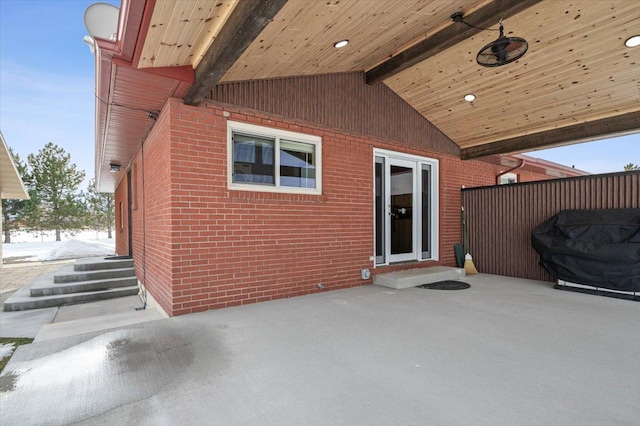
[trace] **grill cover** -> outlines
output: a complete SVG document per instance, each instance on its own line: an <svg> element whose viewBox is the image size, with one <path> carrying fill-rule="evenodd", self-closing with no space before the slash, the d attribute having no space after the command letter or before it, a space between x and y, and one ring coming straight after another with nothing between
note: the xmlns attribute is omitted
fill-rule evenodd
<svg viewBox="0 0 640 426"><path fill-rule="evenodd" d="M554 278L574 283L616 290L636 292L640 291L640 209L603 209L599 210L564 210L535 228L532 232L532 245L540 255L540 263Z"/></svg>

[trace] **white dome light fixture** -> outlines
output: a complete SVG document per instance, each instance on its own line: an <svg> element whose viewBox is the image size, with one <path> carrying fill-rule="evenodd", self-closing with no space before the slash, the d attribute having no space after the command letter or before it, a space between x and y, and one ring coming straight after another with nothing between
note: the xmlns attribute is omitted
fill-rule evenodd
<svg viewBox="0 0 640 426"><path fill-rule="evenodd" d="M640 35L636 35L629 37L625 42L625 46L629 48L640 46Z"/></svg>
<svg viewBox="0 0 640 426"><path fill-rule="evenodd" d="M469 93L464 96L464 100L468 102L473 102L476 98L477 97L473 94Z"/></svg>
<svg viewBox="0 0 640 426"><path fill-rule="evenodd" d="M339 41L335 43L334 42L334 47L338 49L346 46L349 44L349 40L345 39Z"/></svg>

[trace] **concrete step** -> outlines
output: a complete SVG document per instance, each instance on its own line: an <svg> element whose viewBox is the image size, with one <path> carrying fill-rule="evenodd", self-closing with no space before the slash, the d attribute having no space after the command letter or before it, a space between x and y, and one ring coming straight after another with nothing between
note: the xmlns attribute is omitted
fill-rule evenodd
<svg viewBox="0 0 640 426"><path fill-rule="evenodd" d="M36 297L31 297L29 293L29 289L24 287L15 293L4 302L4 311L20 311L24 310L44 308L96 301L114 298L135 295L139 293L138 285L128 287L111 289L102 291L55 295Z"/></svg>
<svg viewBox="0 0 640 426"><path fill-rule="evenodd" d="M465 277L465 272L463 268L458 268L438 266L402 271L384 274L374 275L373 284L396 289L401 289L415 287L420 285L433 283L448 280L458 280Z"/></svg>
<svg viewBox="0 0 640 426"><path fill-rule="evenodd" d="M30 293L32 297L67 294L75 293L92 292L124 287L137 286L137 279L134 275L133 277L121 277L98 280L82 281L66 283L51 283L50 280L42 281L36 280L30 289Z"/></svg>
<svg viewBox="0 0 640 426"><path fill-rule="evenodd" d="M67 265L62 267L57 271L45 274L32 281L17 291L4 302L4 311L18 311L59 306L96 301L126 296L137 295L139 290L132 259L119 257L99 257L95 258L86 258L77 260L74 265Z"/></svg>
<svg viewBox="0 0 640 426"><path fill-rule="evenodd" d="M113 269L130 268L134 266L133 261L131 258L120 256L113 256L109 257L98 257L78 259L74 265L74 271L87 271Z"/></svg>
<svg viewBox="0 0 640 426"><path fill-rule="evenodd" d="M77 271L74 269L74 265L70 265L60 268L54 275L53 282L57 284L65 283L80 282L95 280L104 280L108 279L135 276L135 271L133 267L97 270Z"/></svg>

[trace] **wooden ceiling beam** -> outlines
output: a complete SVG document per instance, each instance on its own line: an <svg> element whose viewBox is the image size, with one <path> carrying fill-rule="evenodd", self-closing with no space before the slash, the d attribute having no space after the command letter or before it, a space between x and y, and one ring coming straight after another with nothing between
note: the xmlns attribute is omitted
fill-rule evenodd
<svg viewBox="0 0 640 426"><path fill-rule="evenodd" d="M288 0L241 0L236 6L196 69L195 76L195 82L185 95L183 99L185 104L192 105L199 105L209 92L222 78L255 39L276 15Z"/></svg>
<svg viewBox="0 0 640 426"><path fill-rule="evenodd" d="M452 24L405 50L400 52L384 62L367 71L365 75L367 84L371 85L380 82L445 50L482 31L481 29L469 27L463 23L456 23ZM488 28L496 24L502 19L506 19L536 4L542 0L496 0L464 16L464 21L477 27Z"/></svg>
<svg viewBox="0 0 640 426"><path fill-rule="evenodd" d="M512 138L461 149L461 159L467 160L494 154L501 154L530 151L534 149L547 148L564 143L594 140L612 136L640 132L640 110L620 115L551 130Z"/></svg>

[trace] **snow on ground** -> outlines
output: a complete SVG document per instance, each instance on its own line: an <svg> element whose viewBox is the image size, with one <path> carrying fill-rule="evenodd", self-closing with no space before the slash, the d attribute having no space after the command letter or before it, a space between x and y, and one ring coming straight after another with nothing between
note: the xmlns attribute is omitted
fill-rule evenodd
<svg viewBox="0 0 640 426"><path fill-rule="evenodd" d="M11 356L15 348L14 343L10 343L4 344L0 343L0 360L7 358Z"/></svg>
<svg viewBox="0 0 640 426"><path fill-rule="evenodd" d="M33 232L21 231L11 233L11 243L2 245L3 251L3 260L8 260L18 258L22 261L28 262L35 261L46 261L110 255L115 254L115 239L107 239L106 232L86 231L79 231L75 233L62 233L62 241L55 242L55 232Z"/></svg>

